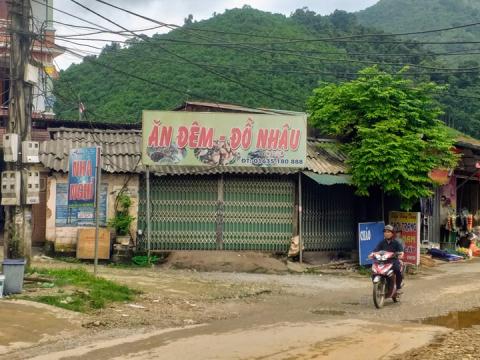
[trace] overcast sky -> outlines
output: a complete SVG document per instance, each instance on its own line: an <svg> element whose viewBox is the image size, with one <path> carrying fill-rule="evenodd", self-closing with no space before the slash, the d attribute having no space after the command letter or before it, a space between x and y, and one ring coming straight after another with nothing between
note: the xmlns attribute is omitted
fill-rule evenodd
<svg viewBox="0 0 480 360"><path fill-rule="evenodd" d="M323 15L330 14L336 9L346 10L351 12L360 10L374 4L379 0L167 0L104 0L111 3L166 23L181 25L189 14L193 15L195 20L200 20L210 18L214 12L221 13L227 9L248 5L261 10L288 15L298 8L307 7L312 10ZM150 22L111 8L94 0L76 0L80 3L111 19L129 29L142 29L151 27L155 25ZM69 0L54 0L54 7L111 29L120 30L120 29L75 4ZM87 26L89 25L62 13L54 11L54 20L65 23ZM68 27L58 24L54 24L58 35L67 35L86 32L87 30ZM71 55L63 55L57 59L57 65L61 68L66 68L73 62L80 62L81 60ZM88 51L98 52L97 50L64 42L58 41L59 44L73 48L82 49ZM106 43L98 43L88 42L89 45L102 47ZM102 35L102 38L115 39L112 35ZM150 35L155 32L162 32L160 30L145 32Z"/></svg>

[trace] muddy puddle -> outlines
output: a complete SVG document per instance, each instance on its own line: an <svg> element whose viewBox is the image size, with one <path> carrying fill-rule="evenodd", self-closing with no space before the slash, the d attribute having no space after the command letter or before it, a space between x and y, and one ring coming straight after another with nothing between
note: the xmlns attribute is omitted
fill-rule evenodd
<svg viewBox="0 0 480 360"><path fill-rule="evenodd" d="M435 317L427 318L420 321L423 324L429 325L433 325L445 327L457 330L471 327L475 325L480 325L480 308L467 311L452 312L446 315Z"/></svg>
<svg viewBox="0 0 480 360"><path fill-rule="evenodd" d="M4 301L0 301L0 324L3 324L0 328L0 354L4 352L9 345L16 344L22 344L35 343L41 340L45 337L57 335L63 331L68 330L73 328L68 321L57 316L46 308L20 303Z"/></svg>

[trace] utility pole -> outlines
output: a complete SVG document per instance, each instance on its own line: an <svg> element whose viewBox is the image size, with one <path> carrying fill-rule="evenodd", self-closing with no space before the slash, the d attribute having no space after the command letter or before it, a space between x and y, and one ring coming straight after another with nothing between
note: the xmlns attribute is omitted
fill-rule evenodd
<svg viewBox="0 0 480 360"><path fill-rule="evenodd" d="M32 86L25 81L25 74L30 60L32 40L32 31L30 17L31 8L30 0L13 0L9 2L10 28L10 92L8 133L18 135L20 141L31 140L32 119ZM25 258L29 266L31 255L32 225L32 205L25 205L24 188L20 185L21 205L13 206L5 206L4 251L6 259L16 255ZM5 163L8 171L21 171L30 169L30 165L22 163L22 156L18 156L17 162Z"/></svg>

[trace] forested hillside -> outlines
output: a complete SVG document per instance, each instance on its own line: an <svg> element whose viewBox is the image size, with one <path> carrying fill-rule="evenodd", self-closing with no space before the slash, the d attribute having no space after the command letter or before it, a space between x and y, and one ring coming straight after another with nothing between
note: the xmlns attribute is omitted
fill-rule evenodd
<svg viewBox="0 0 480 360"><path fill-rule="evenodd" d="M449 88L440 97L446 105L446 121L461 130L480 136L480 115L479 111L480 87L475 64L465 63L446 65L424 46L403 38L364 37L365 34L377 34L378 30L359 25L355 15L339 11L329 16L320 16L307 9L298 10L289 17L268 13L246 7L227 11L202 22L191 22L167 34L128 41L124 44L113 44L106 47L98 57L88 57L81 63L61 72L60 78L55 84L57 116L68 119L77 119L76 105L79 97L86 107L88 119L93 121L126 122L139 121L142 109L170 109L188 99L235 103L248 106L304 110L306 99L321 81L335 82L353 78L358 70L376 64L385 71L395 72L410 64L404 74L423 81L432 79L441 84L449 84ZM470 69L464 74L453 73L451 69L459 66Z"/></svg>
<svg viewBox="0 0 480 360"><path fill-rule="evenodd" d="M387 30L390 32L402 32L432 29L463 24L479 22L480 13L480 1L476 0L380 0L378 3L364 10L356 13L360 23L369 26ZM467 35L472 38L479 33L480 28L470 28L456 32L456 36L462 36ZM430 34L428 35L421 35L433 38L445 37L445 34Z"/></svg>
<svg viewBox="0 0 480 360"><path fill-rule="evenodd" d="M480 22L480 1L475 0L381 0L377 4L357 13L358 20L363 25L380 29L393 33L413 32L459 26L467 24L472 24ZM428 44L428 49L446 53L458 52L458 55L440 56L445 63L454 64L462 61L478 59L479 44L467 42L477 42L480 36L480 26L472 26L445 32L435 32L410 36L407 38L425 42L441 42L446 44ZM471 55L472 50L478 54Z"/></svg>

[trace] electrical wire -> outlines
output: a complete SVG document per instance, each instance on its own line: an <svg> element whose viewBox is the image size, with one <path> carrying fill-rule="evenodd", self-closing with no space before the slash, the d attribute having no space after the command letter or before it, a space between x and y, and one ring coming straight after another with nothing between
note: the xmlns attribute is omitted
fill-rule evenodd
<svg viewBox="0 0 480 360"><path fill-rule="evenodd" d="M228 35L239 35L249 37L259 37L273 39L287 40L290 42L305 42L334 41L367 37L390 37L412 35L416 35L442 32L477 26L480 25L479 21L474 23L466 24L438 29L418 31L413 32L393 33L362 34L332 38L302 39L289 38L267 35L263 35L247 33L243 33L224 31L213 30L191 27L189 28L196 31L202 31L218 33ZM103 0L95 0L98 2L116 9L144 19L153 22L160 24L167 25L151 18L134 12L113 4L107 2ZM267 45L264 43L259 43L256 45ZM266 43L269 44L277 44L275 43ZM180 26L176 25L174 26L178 27Z"/></svg>
<svg viewBox="0 0 480 360"><path fill-rule="evenodd" d="M431 70L457 70L450 68L442 68L406 63L387 63L389 62L380 63L366 60L346 59L330 59L301 55L304 58L314 59L320 61L334 63L341 62L358 63L372 65L383 65L404 67L405 66ZM96 1L110 6L114 8L142 18L156 23L160 23L155 20L114 5L102 0L96 0ZM128 31L128 29L92 10L75 0L69 0L100 17L105 20L110 22L123 30ZM192 63L195 63L183 57L157 44L162 49L182 59ZM266 52L272 52L274 50L249 46L249 48L259 51ZM480 67L469 68L468 70L480 70ZM231 43L223 43L222 46L228 45ZM134 36L138 36L134 32L130 31ZM213 43L208 45L214 45Z"/></svg>
<svg viewBox="0 0 480 360"><path fill-rule="evenodd" d="M227 76L221 73L214 71L203 66L199 65L193 61L166 48L158 45L161 49L167 53L187 62L203 70L213 74L226 80L236 84L240 86L278 101L281 101L296 108L300 105L287 99L282 96L273 95L264 91L263 89L259 89ZM138 35L108 18L104 16L84 5L75 0L69 0L72 2L90 12L120 28L131 33L135 36L139 36ZM297 101L302 101L298 99Z"/></svg>
<svg viewBox="0 0 480 360"><path fill-rule="evenodd" d="M276 73L310 74L337 75L350 75L355 76L359 74L356 72L336 72L322 71L314 69L309 69L305 71L282 69L273 70L271 67L278 67L287 66L295 68L300 67L296 64L292 65L292 64L281 63L268 65L243 66L224 64L200 63L195 63L198 65L208 67L222 68L231 71L239 70ZM450 68L446 69L438 68L440 71L420 72L404 72L403 75L443 75L466 74L475 74L479 72L480 68L475 67L473 68ZM79 54L73 49L67 47L66 51L75 56L81 59L85 58L83 55ZM157 64L160 66L167 63L174 63L178 64L179 62L175 60L163 59L161 64ZM371 75L378 75L387 73L393 75L397 74L386 71L376 72ZM153 61L159 58L145 57L146 60L150 59ZM117 72L121 69L116 69L109 67L109 69ZM187 65L191 65L190 62L180 62ZM427 69L438 69L435 67L430 67ZM315 64L308 63L305 65L310 65L314 66ZM123 75L130 76L126 71ZM383 65L383 63L374 63L377 65ZM102 65L110 66L109 65L103 63Z"/></svg>
<svg viewBox="0 0 480 360"><path fill-rule="evenodd" d="M479 68L456 69L450 68L426 67L423 68L434 70L447 70L453 73L467 73L477 71ZM441 31L452 30L452 28L447 29L440 29L429 31L427 32L436 32ZM132 33L132 31L122 27L115 23L113 23L117 26L124 29L123 33L128 32ZM464 26L454 27L457 28L478 25L478 23L474 24L468 24ZM387 63L381 65L395 65L402 66L405 64L397 64ZM103 1L99 1L116 8L120 8L115 6L114 6ZM161 26L167 26L169 25L161 22ZM155 20L145 17L147 19L151 21L156 22ZM138 16L143 17L142 15L137 14L130 12L131 13ZM437 71L430 74L441 74ZM332 75L338 75L338 73L332 73ZM205 45L212 45L212 43L204 44ZM371 36L379 34L368 34ZM134 33L133 32L134 36L139 36ZM392 36L395 34L387 34ZM338 38L334 40L342 40ZM282 49L276 51L284 51ZM82 5L75 2L79 5L83 7ZM112 32L111 29L107 31ZM405 33L400 35L406 35ZM376 55L382 55L381 53ZM120 33L119 31L115 33ZM378 64L377 62L373 64ZM414 65L413 63L409 65ZM105 19L107 18L102 17ZM345 39L345 37L342 38ZM454 54L457 55L457 53ZM124 10L126 9L121 9ZM246 34L241 34L244 35ZM299 39L294 39L297 40ZM329 39L332 40L334 39ZM416 55L411 55L414 56ZM316 59L319 60L321 59ZM374 62L369 62L372 63ZM117 70L119 69L114 69Z"/></svg>
<svg viewBox="0 0 480 360"><path fill-rule="evenodd" d="M344 51L346 52L338 52L309 50L287 49L278 49L271 49L277 53L292 52L300 54L318 54L325 55L348 56L368 56L389 57L387 56L396 57L404 57L433 56L453 56L476 55L480 55L480 49L466 49L458 51L446 52L426 52L425 54L417 53L408 54L402 53L359 53ZM164 38L158 38L154 41L163 41L169 43L184 45L206 47L214 46L219 47L224 47L233 43L226 43L222 44L216 43L201 43L192 41ZM56 35L56 38L60 40L72 39L78 41L112 42L130 45L130 41L123 41L116 39L86 38L78 38L73 36L68 36ZM137 39L143 40L142 36Z"/></svg>

